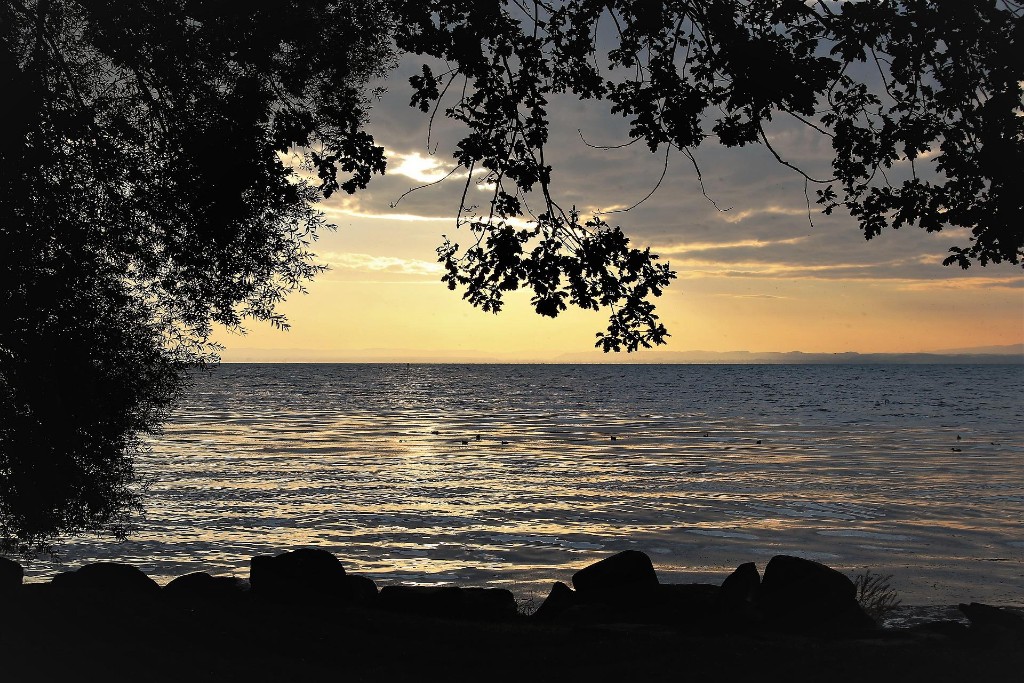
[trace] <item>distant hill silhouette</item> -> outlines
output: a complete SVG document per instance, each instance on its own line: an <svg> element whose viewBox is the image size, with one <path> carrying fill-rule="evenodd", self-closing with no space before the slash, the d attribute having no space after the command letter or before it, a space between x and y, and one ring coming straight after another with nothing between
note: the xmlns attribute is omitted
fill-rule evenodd
<svg viewBox="0 0 1024 683"><path fill-rule="evenodd" d="M1024 344L1002 347L983 347L987 349L1007 349L999 351L966 350L962 352L949 351L922 353L859 353L853 352L831 353L807 353L798 351L782 352L756 352L742 351L720 352L706 351L658 352L633 354L629 357L619 354L613 358L616 363L677 363L770 364L1024 364ZM612 358L595 353L582 353L561 355L554 361L567 363L608 362Z"/></svg>
<svg viewBox="0 0 1024 683"><path fill-rule="evenodd" d="M934 352L944 354L966 354L975 355L980 354L1003 355L1011 355L1024 356L1024 342L1015 344L985 346L962 348L946 349Z"/></svg>
<svg viewBox="0 0 1024 683"><path fill-rule="evenodd" d="M697 350L673 352L647 350L632 354L606 354L597 350L563 354L547 358L471 350L423 350L391 348L348 350L244 348L224 350L223 362L234 363L523 363L700 364L1004 364L1024 364L1024 344L937 351L925 353L875 353L863 354L854 352L830 353L729 351L723 352Z"/></svg>

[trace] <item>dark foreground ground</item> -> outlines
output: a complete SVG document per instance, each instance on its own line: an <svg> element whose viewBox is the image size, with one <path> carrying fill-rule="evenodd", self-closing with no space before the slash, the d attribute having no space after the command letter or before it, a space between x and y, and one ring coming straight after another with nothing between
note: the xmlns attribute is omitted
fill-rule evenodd
<svg viewBox="0 0 1024 683"><path fill-rule="evenodd" d="M231 604L161 599L130 600L114 603L91 600L59 600L42 591L25 591L0 603L0 681L494 681L968 681L1024 681L1024 635L1013 631L967 629L885 632L873 637L839 638L787 635L712 635L657 626L543 624L526 618L499 622L456 621L313 604L277 604L245 599Z"/></svg>

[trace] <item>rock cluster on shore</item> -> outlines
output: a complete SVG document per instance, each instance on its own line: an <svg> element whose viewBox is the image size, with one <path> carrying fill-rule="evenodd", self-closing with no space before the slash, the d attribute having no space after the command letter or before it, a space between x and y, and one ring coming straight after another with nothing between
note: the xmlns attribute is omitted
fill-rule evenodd
<svg viewBox="0 0 1024 683"><path fill-rule="evenodd" d="M765 629L815 633L857 633L876 628L876 624L857 603L855 586L849 578L835 570L813 561L782 555L774 557L767 565L763 580L753 562L742 564L720 584L661 584L648 556L638 551L625 551L584 568L572 577L573 588L558 582L536 613L536 618L575 621L650 623L674 625L695 631L746 631Z"/></svg>
<svg viewBox="0 0 1024 683"><path fill-rule="evenodd" d="M555 624L644 624L670 627L693 633L790 633L817 636L865 636L879 627L857 602L855 584L840 572L811 560L783 555L772 557L761 575L754 563L743 563L720 584L661 584L650 558L640 551L623 551L579 570L571 579L572 587L558 581L533 615L522 615L512 593L506 589L447 586L388 585L381 589L369 578L347 573L338 558L323 549L305 548L251 559L249 580L197 572L178 577L162 587L135 566L106 562L91 564L57 575L48 583L23 584L23 568L16 562L0 557L0 597L29 592L57 601L102 601L112 604L146 599L231 604L234 600L281 605L345 606L402 614L450 619L498 621L522 619ZM974 603L960 607L974 627L1024 635L1024 619L1014 612ZM951 633L967 627L955 623L935 624L931 631Z"/></svg>

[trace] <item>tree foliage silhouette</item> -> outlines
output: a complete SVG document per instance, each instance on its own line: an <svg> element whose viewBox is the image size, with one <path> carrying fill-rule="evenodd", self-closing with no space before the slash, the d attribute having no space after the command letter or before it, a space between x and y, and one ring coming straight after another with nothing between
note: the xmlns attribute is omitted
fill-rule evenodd
<svg viewBox="0 0 1024 683"><path fill-rule="evenodd" d="M212 358L212 325L238 329L247 317L287 326L275 305L319 271L309 247L326 225L315 202L338 191L356 192L385 167L383 151L364 130L373 78L387 72L400 52L432 58L412 80L412 106L462 122L467 132L454 151L456 162L495 188L483 211L462 203L457 224L469 230L468 248L447 239L438 250L448 285L485 310L500 311L506 291L528 288L537 313L553 317L570 306L609 309L611 320L596 345L615 352L660 344L667 335L652 302L676 274L648 250L633 248L623 230L560 205L547 156L550 99L561 94L609 102L610 113L628 118L631 138L654 151L684 154L700 172L694 151L709 138L728 146L763 145L815 189L822 211L847 210L868 238L890 228L956 229L946 264L1021 263L1024 223L1020 185L1024 138L1021 4L1007 0L866 0L846 3L796 0L377 0L214 3L192 0L9 0L0 5L0 60L9 114L0 143L0 307L0 534L8 546L39 546L63 533L125 524L140 500L133 462L143 433L155 430L180 387L185 366ZM816 178L778 152L765 128L776 118L792 118L824 137L833 148L832 177Z"/></svg>
<svg viewBox="0 0 1024 683"><path fill-rule="evenodd" d="M182 380L185 365L210 359L216 349L209 341L213 323L237 329L246 317L287 325L274 306L319 270L308 247L325 224L313 203L338 190L353 193L384 168L383 151L362 128L368 104L366 83L391 65L388 16L375 2L255 2L17 0L0 5L0 58L8 115L0 149L2 272L0 342L0 534L8 546L41 547L60 533L110 527L121 531L140 499L133 464L142 433L155 430Z"/></svg>
<svg viewBox="0 0 1024 683"><path fill-rule="evenodd" d="M569 303L585 308L612 307L611 325L597 341L606 351L661 343L666 334L646 297L659 294L674 274L651 253L631 250L625 237L599 220L584 223L557 202L544 150L549 138L549 99L558 94L609 101L611 113L628 118L631 141L643 141L651 150L683 153L700 173L694 150L710 137L728 147L762 144L783 164L814 185L824 213L847 209L870 239L886 228L916 225L930 232L959 228L944 264L1021 263L1024 247L1024 197L1019 190L1024 166L1024 60L1022 4L1003 0L868 0L844 3L796 0L517 0L490 3L410 0L402 2L396 43L404 51L444 60L445 70L437 73L428 63L412 80L412 104L434 116L438 110L469 128L454 156L470 172L479 169L494 189L486 212L459 218L474 233L468 250L446 241L439 251L450 287L463 286L471 303L497 311L505 291L530 286L538 313L554 316ZM765 126L778 116L794 119L828 140L834 151L831 177L816 178L783 157L774 147ZM542 200L531 230L514 230L509 221L525 214L528 194L539 187ZM611 27L611 46L598 47L602 25ZM904 179L897 179L896 165L910 168Z"/></svg>

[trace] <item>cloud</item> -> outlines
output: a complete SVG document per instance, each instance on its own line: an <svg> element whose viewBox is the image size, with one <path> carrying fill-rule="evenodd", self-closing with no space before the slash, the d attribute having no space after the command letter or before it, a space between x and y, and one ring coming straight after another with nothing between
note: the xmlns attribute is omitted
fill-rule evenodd
<svg viewBox="0 0 1024 683"><path fill-rule="evenodd" d="M911 291L945 289L950 290L984 289L988 290L993 289L1015 290L1024 289L1024 276L1016 277L995 277L975 276L955 279L909 280L899 285L899 289Z"/></svg>
<svg viewBox="0 0 1024 683"><path fill-rule="evenodd" d="M775 205L750 208L735 212L729 211L724 211L718 214L720 219L729 223L738 223L746 220L752 217L758 217L766 215L791 216L805 216L809 213L806 207L795 208L791 208ZM812 210L811 214L813 218L814 213Z"/></svg>
<svg viewBox="0 0 1024 683"><path fill-rule="evenodd" d="M672 261L672 267L678 272L680 279L694 279L710 277L804 280L882 281L901 290L912 291L943 289L955 290L1012 289L1024 288L1024 276L991 276L987 274L968 274L943 268L930 268L931 264L921 257L911 257L874 263L843 262L839 261L815 264L798 261L745 261L725 262L713 259L682 258Z"/></svg>
<svg viewBox="0 0 1024 683"><path fill-rule="evenodd" d="M807 236L796 237L778 240L743 240L728 242L697 242L657 245L651 247L652 251L661 255L672 255L703 251L723 249L752 248L759 249L779 245L788 245L797 244L808 239Z"/></svg>
<svg viewBox="0 0 1024 683"><path fill-rule="evenodd" d="M440 276L444 271L443 267L438 263L414 259L407 259L389 256L377 256L361 253L351 253L326 252L318 255L320 260L334 270L347 270L371 273L385 273L401 275L426 276Z"/></svg>
<svg viewBox="0 0 1024 683"><path fill-rule="evenodd" d="M850 263L833 263L813 265L796 262L791 263L751 261L726 262L708 259L684 259L672 261L672 267L684 272L680 274L689 277L708 276L758 278L813 279L875 279L880 276L878 264Z"/></svg>
<svg viewBox="0 0 1024 683"><path fill-rule="evenodd" d="M449 220L454 222L454 217L421 215L414 213L388 212L379 212L362 206L360 202L347 200L339 204L321 207L322 211L329 220L336 221L342 216L349 217L369 218L405 222L426 222L442 220Z"/></svg>

